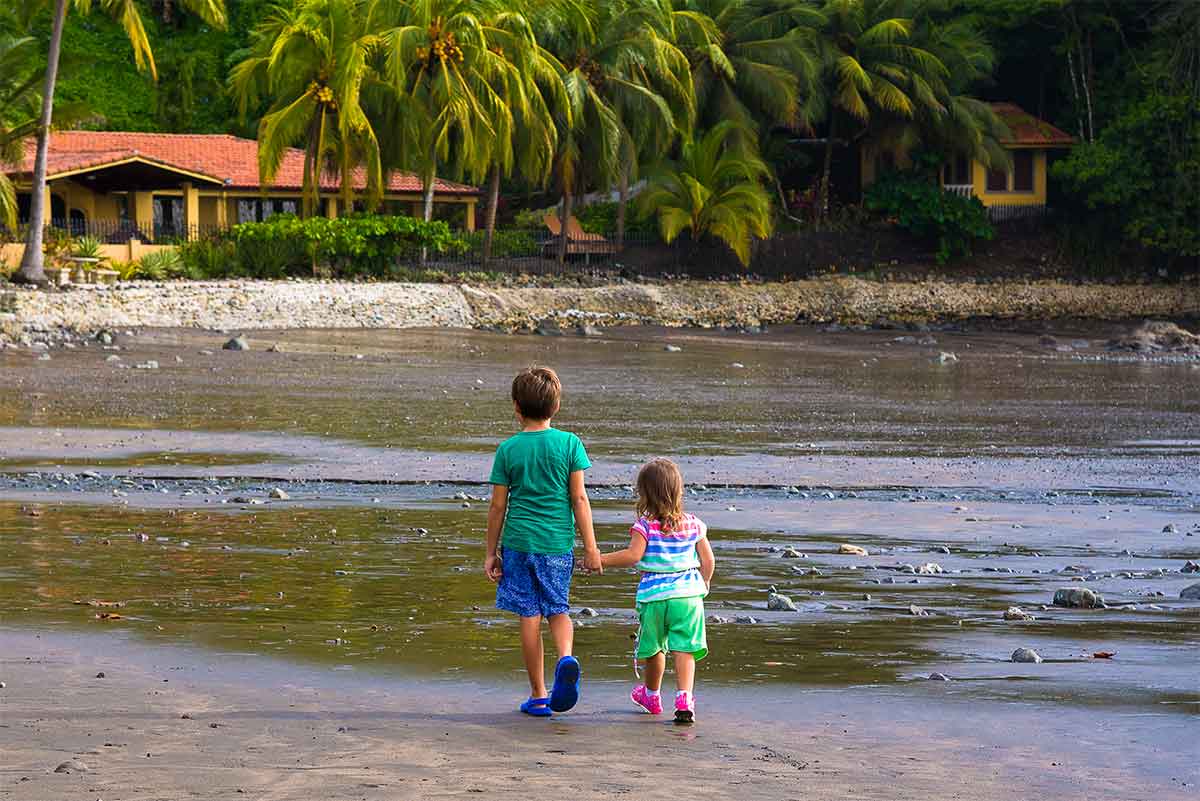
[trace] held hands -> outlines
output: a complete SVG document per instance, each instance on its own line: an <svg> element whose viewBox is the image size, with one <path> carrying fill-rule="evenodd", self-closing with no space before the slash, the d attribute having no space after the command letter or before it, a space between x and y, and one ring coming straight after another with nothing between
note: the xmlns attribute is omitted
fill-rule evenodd
<svg viewBox="0 0 1200 801"><path fill-rule="evenodd" d="M601 575L603 574L603 562L601 554L598 548L594 549L585 550L582 566L587 573Z"/></svg>
<svg viewBox="0 0 1200 801"><path fill-rule="evenodd" d="M484 571L489 580L493 582L498 582L503 575L502 564L502 558L495 554L486 556L484 564Z"/></svg>

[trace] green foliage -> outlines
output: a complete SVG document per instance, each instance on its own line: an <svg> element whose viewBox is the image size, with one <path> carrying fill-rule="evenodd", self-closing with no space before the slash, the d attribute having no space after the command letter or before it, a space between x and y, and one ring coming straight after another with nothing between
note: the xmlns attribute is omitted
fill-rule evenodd
<svg viewBox="0 0 1200 801"><path fill-rule="evenodd" d="M1126 244L1135 244L1166 257L1200 256L1200 153L1200 98L1150 91L1146 97L1127 103L1116 120L1102 131L1098 142L1076 146L1070 157L1054 165L1052 174L1064 186L1070 219L1089 232L1094 243L1112 243L1115 235Z"/></svg>
<svg viewBox="0 0 1200 801"><path fill-rule="evenodd" d="M291 275L314 274L319 268L326 267L337 277L390 277L402 260L414 257L424 248L440 254L465 252L465 243L453 236L445 222L438 221L426 222L404 216L357 215L332 219L317 217L302 219L293 215L276 215L265 221L235 225L229 235L236 248L238 274L259 278L275 278Z"/></svg>
<svg viewBox="0 0 1200 801"><path fill-rule="evenodd" d="M602 202L576 208L574 214L585 232L610 235L616 230L617 202ZM626 202L626 233L636 235L653 235L657 233L657 228L652 214L644 214L635 202Z"/></svg>
<svg viewBox="0 0 1200 801"><path fill-rule="evenodd" d="M527 230L498 230L493 231L491 255L495 258L516 258L537 256L540 252L540 246L533 233ZM481 230L457 235L455 239L462 243L465 252L472 251L481 252L484 234Z"/></svg>
<svg viewBox="0 0 1200 801"><path fill-rule="evenodd" d="M176 249L183 264L186 275L193 280L201 280L228 277L236 274L238 263L237 247L226 235L212 235L181 243Z"/></svg>
<svg viewBox="0 0 1200 801"><path fill-rule="evenodd" d="M936 247L936 257L939 264L971 255L975 241L991 239L995 234L984 207L977 197L966 198L943 191L934 178L926 172L888 172L869 187L863 200L867 208L893 220L901 228Z"/></svg>
<svg viewBox="0 0 1200 801"><path fill-rule="evenodd" d="M771 199L761 184L768 174L766 164L754 156L726 147L727 140L738 131L735 125L726 121L715 126L697 141L685 141L682 146L680 160L652 176L639 200L643 212L657 214L661 235L668 244L686 229L694 242L710 235L726 243L745 267L749 264L751 239L769 237L772 228Z"/></svg>
<svg viewBox="0 0 1200 801"><path fill-rule="evenodd" d="M87 258L103 259L102 250L102 244L97 238L89 236L84 236L75 240L71 247L71 254L76 257Z"/></svg>
<svg viewBox="0 0 1200 801"><path fill-rule="evenodd" d="M136 276L150 280L159 281L187 277L184 263L176 249L171 247L165 248L147 253L136 262Z"/></svg>

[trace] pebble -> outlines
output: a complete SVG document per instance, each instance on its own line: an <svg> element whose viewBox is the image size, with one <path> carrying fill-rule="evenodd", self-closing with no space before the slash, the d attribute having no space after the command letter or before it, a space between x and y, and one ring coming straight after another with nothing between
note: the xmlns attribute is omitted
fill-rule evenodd
<svg viewBox="0 0 1200 801"><path fill-rule="evenodd" d="M1045 660L1035 650L1022 647L1015 650L1011 653L1010 661L1016 663L1041 663Z"/></svg>
<svg viewBox="0 0 1200 801"><path fill-rule="evenodd" d="M272 488L269 494L269 498L276 500L290 500L290 496L287 492L280 488Z"/></svg>
<svg viewBox="0 0 1200 801"><path fill-rule="evenodd" d="M738 362L734 362L730 364L730 368L737 369L745 369L745 364Z"/></svg>
<svg viewBox="0 0 1200 801"><path fill-rule="evenodd" d="M1007 621L1031 621L1035 619L1033 615L1024 611L1019 607L1012 606L1008 608L1003 614L1003 619Z"/></svg>
<svg viewBox="0 0 1200 801"><path fill-rule="evenodd" d="M77 759L71 759L59 764L54 770L55 773L59 773L68 774L89 772L89 767L85 763Z"/></svg>
<svg viewBox="0 0 1200 801"><path fill-rule="evenodd" d="M784 549L781 554L781 558L796 559L803 558L803 554L794 548L789 547Z"/></svg>
<svg viewBox="0 0 1200 801"><path fill-rule="evenodd" d="M682 348L678 346L672 345L665 345L663 349L666 352L681 352Z"/></svg>
<svg viewBox="0 0 1200 801"><path fill-rule="evenodd" d="M842 543L838 547L838 553L847 555L866 556L870 555L866 549L856 545Z"/></svg>
<svg viewBox="0 0 1200 801"><path fill-rule="evenodd" d="M924 608L916 605L910 605L908 608L908 613L912 616L923 617L930 616L930 612Z"/></svg>
<svg viewBox="0 0 1200 801"><path fill-rule="evenodd" d="M946 674L939 672L933 672L928 676L928 680L936 681L940 681L947 682L951 680Z"/></svg>
<svg viewBox="0 0 1200 801"><path fill-rule="evenodd" d="M135 364L135 369L150 370L155 370L159 369L159 363L155 360L148 360L148 361Z"/></svg>
<svg viewBox="0 0 1200 801"><path fill-rule="evenodd" d="M707 618L707 622L714 625L722 625L731 623L732 619L716 615L709 615Z"/></svg>
<svg viewBox="0 0 1200 801"><path fill-rule="evenodd" d="M1066 588L1056 591L1053 600L1053 606L1072 608L1083 608L1088 609L1105 607L1105 602L1101 595L1088 588Z"/></svg>
<svg viewBox="0 0 1200 801"><path fill-rule="evenodd" d="M942 574L944 571L940 564L931 562L923 565L916 569L916 573L920 575L933 575Z"/></svg>
<svg viewBox="0 0 1200 801"><path fill-rule="evenodd" d="M105 358L105 363L118 363L122 361L121 357L115 354L111 354Z"/></svg>
<svg viewBox="0 0 1200 801"><path fill-rule="evenodd" d="M787 596L779 594L772 588L768 596L767 603L767 609L771 611L790 611L795 612L797 609L793 601Z"/></svg>
<svg viewBox="0 0 1200 801"><path fill-rule="evenodd" d="M1188 560L1180 571L1181 573L1186 574L1200 572L1200 563L1195 562Z"/></svg>
<svg viewBox="0 0 1200 801"><path fill-rule="evenodd" d="M745 615L747 616L736 616L734 619L735 622L739 624L751 624L749 625L757 624L758 620L752 616Z"/></svg>
<svg viewBox="0 0 1200 801"><path fill-rule="evenodd" d="M598 612L594 609L590 607L583 607L578 610L578 615L582 617L598 617Z"/></svg>
<svg viewBox="0 0 1200 801"><path fill-rule="evenodd" d="M95 678L100 679L102 679L106 677L104 672L101 671L101 672L96 673Z"/></svg>
<svg viewBox="0 0 1200 801"><path fill-rule="evenodd" d="M1200 600L1200 583L1196 583L1185 588L1180 592L1180 598L1186 600Z"/></svg>
<svg viewBox="0 0 1200 801"><path fill-rule="evenodd" d="M1163 526L1162 533L1167 534L1179 534L1179 529L1174 523Z"/></svg>
<svg viewBox="0 0 1200 801"><path fill-rule="evenodd" d="M576 327L576 332L579 336L586 337L598 337L603 336L603 331L599 328L590 324L582 324Z"/></svg>
<svg viewBox="0 0 1200 801"><path fill-rule="evenodd" d="M955 353L942 351L932 360L936 363L941 364L957 363L959 359Z"/></svg>
<svg viewBox="0 0 1200 801"><path fill-rule="evenodd" d="M246 339L241 334L226 341L222 347L223 350L238 351L246 351L250 349L250 347Z"/></svg>

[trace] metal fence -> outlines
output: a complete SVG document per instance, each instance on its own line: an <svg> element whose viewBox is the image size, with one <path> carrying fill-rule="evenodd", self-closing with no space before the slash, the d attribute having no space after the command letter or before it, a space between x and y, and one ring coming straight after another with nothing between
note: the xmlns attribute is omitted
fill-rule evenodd
<svg viewBox="0 0 1200 801"><path fill-rule="evenodd" d="M44 239L59 236L74 238L92 237L103 244L124 244L132 240L158 244L177 244L188 240L216 234L224 230L220 226L167 222L145 221L141 222L125 219L73 219L53 218L44 227ZM28 221L22 221L11 237L16 241L24 240L28 231Z"/></svg>

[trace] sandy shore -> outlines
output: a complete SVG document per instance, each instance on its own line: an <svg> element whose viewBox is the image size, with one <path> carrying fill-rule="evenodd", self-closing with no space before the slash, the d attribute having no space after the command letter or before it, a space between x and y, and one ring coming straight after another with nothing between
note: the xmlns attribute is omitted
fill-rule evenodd
<svg viewBox="0 0 1200 801"><path fill-rule="evenodd" d="M545 721L523 718L510 709L518 689L438 678L421 682L285 664L228 653L210 656L184 647L146 645L132 639L0 629L0 736L0 798L21 801L76 798L123 800L173 798L334 799L520 798L877 799L1004 799L1050 797L1102 799L1193 799L1197 772L1186 746L1189 716L1155 717L1152 733L1132 714L1084 724L1073 711L973 702L971 715L945 713L956 702L952 685L931 682L929 699L904 700L867 688L831 693L756 689L751 685L701 692L703 716L697 726L683 729L632 711L623 699L624 685L592 683L577 711ZM54 772L69 759L84 763L86 771ZM790 724L770 712L785 703Z"/></svg>

